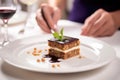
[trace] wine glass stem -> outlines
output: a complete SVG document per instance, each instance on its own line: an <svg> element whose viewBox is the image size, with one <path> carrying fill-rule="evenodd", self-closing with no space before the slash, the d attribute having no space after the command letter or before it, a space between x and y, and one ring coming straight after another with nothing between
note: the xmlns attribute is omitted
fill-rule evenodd
<svg viewBox="0 0 120 80"><path fill-rule="evenodd" d="M8 33L8 20L3 20L4 26L4 38L3 45L7 42L9 42Z"/></svg>
<svg viewBox="0 0 120 80"><path fill-rule="evenodd" d="M31 25L30 24L30 18L32 18L32 9L33 5L28 5L27 8L27 14L28 12L26 23L25 23L27 27L31 28L33 26Z"/></svg>

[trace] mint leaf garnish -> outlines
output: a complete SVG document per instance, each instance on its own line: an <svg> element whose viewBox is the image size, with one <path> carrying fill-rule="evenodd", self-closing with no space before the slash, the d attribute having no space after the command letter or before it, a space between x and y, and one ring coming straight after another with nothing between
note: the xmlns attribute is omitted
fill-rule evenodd
<svg viewBox="0 0 120 80"><path fill-rule="evenodd" d="M60 32L61 36L61 39L63 39L63 29L64 31L63 27Z"/></svg>
<svg viewBox="0 0 120 80"><path fill-rule="evenodd" d="M54 38L59 39L59 33L58 32L54 32L53 34Z"/></svg>
<svg viewBox="0 0 120 80"><path fill-rule="evenodd" d="M63 39L63 35L64 37L63 33L64 29L63 28L59 31L61 32L54 32L53 34L54 38L58 39L56 40L62 41Z"/></svg>

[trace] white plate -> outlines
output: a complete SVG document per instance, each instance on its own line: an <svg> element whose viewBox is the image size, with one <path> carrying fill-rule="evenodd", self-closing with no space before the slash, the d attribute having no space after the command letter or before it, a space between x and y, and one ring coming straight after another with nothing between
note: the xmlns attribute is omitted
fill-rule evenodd
<svg viewBox="0 0 120 80"><path fill-rule="evenodd" d="M19 11L14 14L16 15L12 15L14 16L9 20L8 24L11 25L17 24L25 22L25 21L27 17L27 13L23 11ZM0 20L0 24L3 24L2 20Z"/></svg>
<svg viewBox="0 0 120 80"><path fill-rule="evenodd" d="M48 52L47 51L43 51L41 55L41 56L34 56L30 53L32 53L34 48L41 49L43 50L49 47L47 45L47 40L52 37L49 35L45 35L43 36L36 36L27 38L14 41L9 44L5 47L0 50L0 55L5 61L14 66L27 70L39 72L52 73L70 73L86 71L95 69L103 66L111 62L115 57L115 51L112 47L105 43L96 39L88 37L80 36L79 37L79 38L81 42L80 49L80 54L85 57L84 58L80 58L77 56L70 59L65 60L61 60L61 62L53 63L50 63L47 57L45 61L46 62L37 62L37 59L40 59L42 55L43 53L43 55ZM59 65L60 63L60 67L57 67L53 68L52 65L55 64L56 67L58 63ZM29 54L27 53L28 51L30 52Z"/></svg>

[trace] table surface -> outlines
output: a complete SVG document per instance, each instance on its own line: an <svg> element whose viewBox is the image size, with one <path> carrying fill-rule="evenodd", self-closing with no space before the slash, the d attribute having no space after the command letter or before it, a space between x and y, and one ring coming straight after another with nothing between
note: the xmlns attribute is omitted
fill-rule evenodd
<svg viewBox="0 0 120 80"><path fill-rule="evenodd" d="M29 71L18 68L8 64L1 59L0 60L0 80L32 80L64 80L96 80L120 80L120 48L120 39L119 34L120 36L120 31L117 31L113 36L109 37L105 37L97 38L98 39L104 41L112 46L116 51L117 56L116 59L106 66L98 69L84 72L73 73L65 74L54 74L42 73ZM25 32L24 34L20 34L19 32L24 26L24 22L22 25L22 23L17 25L17 24L10 26L8 30L9 30L9 32L10 40L13 41L17 39L21 39L22 38L36 35L40 35L47 34L42 31L41 30L37 25L35 21L35 19L33 19L33 21L34 23L29 26L25 28ZM74 35L80 35L80 29L82 24L80 24L66 20L61 20L58 22L58 26L63 26L65 31L65 34ZM1 37L4 35L0 35ZM71 32L72 30L72 34Z"/></svg>

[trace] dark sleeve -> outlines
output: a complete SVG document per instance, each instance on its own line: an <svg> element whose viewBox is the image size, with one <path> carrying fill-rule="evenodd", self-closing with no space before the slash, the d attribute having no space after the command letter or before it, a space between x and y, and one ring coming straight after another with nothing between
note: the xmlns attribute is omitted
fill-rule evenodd
<svg viewBox="0 0 120 80"><path fill-rule="evenodd" d="M94 7L101 8L105 9L105 10L110 12L113 11L120 10L120 0L108 0L110 1L106 0L79 0L83 2L82 3L91 7L91 6Z"/></svg>

